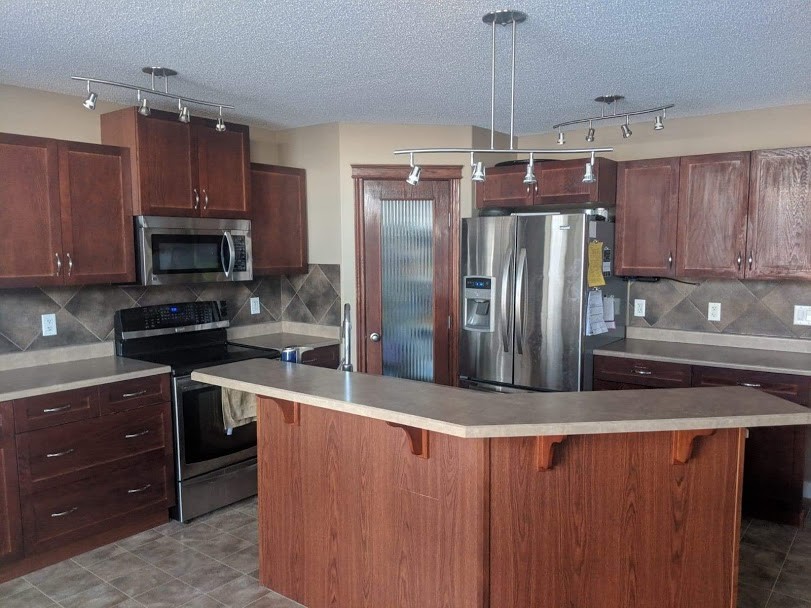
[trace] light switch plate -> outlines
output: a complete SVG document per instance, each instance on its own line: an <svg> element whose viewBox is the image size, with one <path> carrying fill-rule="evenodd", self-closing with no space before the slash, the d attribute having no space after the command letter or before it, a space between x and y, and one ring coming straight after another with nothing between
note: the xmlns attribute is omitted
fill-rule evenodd
<svg viewBox="0 0 811 608"><path fill-rule="evenodd" d="M42 334L44 336L53 336L57 334L57 330L55 314L41 314Z"/></svg>
<svg viewBox="0 0 811 608"><path fill-rule="evenodd" d="M644 317L646 310L646 299L634 299L634 317Z"/></svg>
<svg viewBox="0 0 811 608"><path fill-rule="evenodd" d="M794 317L793 324L798 325L811 326L811 306L799 305L794 305Z"/></svg>
<svg viewBox="0 0 811 608"><path fill-rule="evenodd" d="M721 303L713 302L708 302L708 310L707 317L709 321L713 321L718 322L721 320Z"/></svg>
<svg viewBox="0 0 811 608"><path fill-rule="evenodd" d="M259 297L250 297L250 311L252 315L260 314L260 301Z"/></svg>

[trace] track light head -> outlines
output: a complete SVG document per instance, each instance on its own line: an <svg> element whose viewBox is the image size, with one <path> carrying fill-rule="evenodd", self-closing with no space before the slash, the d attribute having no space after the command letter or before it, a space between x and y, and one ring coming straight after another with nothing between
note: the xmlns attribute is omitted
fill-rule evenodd
<svg viewBox="0 0 811 608"><path fill-rule="evenodd" d="M524 184L528 185L537 184L537 179L534 172L534 163L531 156L530 160L527 166L527 170L523 182Z"/></svg>
<svg viewBox="0 0 811 608"><path fill-rule="evenodd" d="M96 92L89 91L88 95L86 99L83 103L82 106L88 110L95 110L97 100L98 96Z"/></svg>
<svg viewBox="0 0 811 608"><path fill-rule="evenodd" d="M626 116L626 120L625 124L621 125L622 137L625 139L631 137L632 133L631 129L630 129L628 120L628 116Z"/></svg>
<svg viewBox="0 0 811 608"><path fill-rule="evenodd" d="M474 166L474 170L472 176L472 181L477 182L484 182L486 177L485 168L482 161L477 161Z"/></svg>
<svg viewBox="0 0 811 608"><path fill-rule="evenodd" d="M219 117L215 129L218 132L225 132L226 130L226 126L222 118L223 117Z"/></svg>
<svg viewBox="0 0 811 608"><path fill-rule="evenodd" d="M189 110L187 106L182 106L178 118L179 121L183 123L190 123L190 115Z"/></svg>
<svg viewBox="0 0 811 608"><path fill-rule="evenodd" d="M145 97L140 100L139 108L138 109L138 113L143 116L149 116L151 113L151 109L149 108L147 99Z"/></svg>
<svg viewBox="0 0 811 608"><path fill-rule="evenodd" d="M560 145L564 145L565 143L565 136L563 132L564 131L559 131L557 139L557 144Z"/></svg>
<svg viewBox="0 0 811 608"><path fill-rule="evenodd" d="M654 130L660 130L664 129L663 118L663 116L659 115L655 117Z"/></svg>
<svg viewBox="0 0 811 608"><path fill-rule="evenodd" d="M411 169L410 173L406 180L407 183L412 186L416 185L420 181L421 167L417 165L413 165Z"/></svg>
<svg viewBox="0 0 811 608"><path fill-rule="evenodd" d="M595 130L594 128L590 126L587 132L587 134L585 140L588 142L593 142L595 138Z"/></svg>
<svg viewBox="0 0 811 608"><path fill-rule="evenodd" d="M593 169L593 165L591 162L587 162L585 168L585 172L582 181L584 183L594 183L596 180Z"/></svg>

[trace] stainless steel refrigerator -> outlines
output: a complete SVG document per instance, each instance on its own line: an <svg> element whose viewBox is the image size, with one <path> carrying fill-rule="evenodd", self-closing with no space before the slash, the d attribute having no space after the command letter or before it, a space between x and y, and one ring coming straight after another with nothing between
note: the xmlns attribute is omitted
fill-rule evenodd
<svg viewBox="0 0 811 608"><path fill-rule="evenodd" d="M570 391L591 390L592 349L625 337L625 289L623 281L613 276L614 224L590 211L574 213L532 214L464 219L462 229L462 330L460 334L460 364L461 386L483 390L503 391L524 390ZM606 332L586 336L589 294L588 277L588 252L590 242L601 242L599 270L606 284L592 297L593 305L602 297L604 320L613 314L615 327L590 326L589 330Z"/></svg>

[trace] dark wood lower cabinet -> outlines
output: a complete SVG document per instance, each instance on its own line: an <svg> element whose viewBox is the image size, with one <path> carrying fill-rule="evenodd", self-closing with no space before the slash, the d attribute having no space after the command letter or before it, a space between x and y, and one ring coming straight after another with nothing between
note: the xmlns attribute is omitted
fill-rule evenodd
<svg viewBox="0 0 811 608"><path fill-rule="evenodd" d="M340 349L339 345L332 345L314 348L301 353L300 363L320 367L331 369L337 369L340 364Z"/></svg>
<svg viewBox="0 0 811 608"><path fill-rule="evenodd" d="M0 403L0 565L19 558L22 552L22 528L20 514L19 484L17 470L16 452L14 443L13 410L10 402Z"/></svg>

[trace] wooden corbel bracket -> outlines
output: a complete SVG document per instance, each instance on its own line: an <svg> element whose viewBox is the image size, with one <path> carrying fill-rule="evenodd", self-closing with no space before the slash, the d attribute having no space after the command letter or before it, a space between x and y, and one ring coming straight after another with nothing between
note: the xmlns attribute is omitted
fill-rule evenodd
<svg viewBox="0 0 811 608"><path fill-rule="evenodd" d="M692 454L695 440L699 437L704 436L710 436L716 432L712 429L704 429L700 430L673 431L672 448L672 454L673 464L686 464L689 460Z"/></svg>
<svg viewBox="0 0 811 608"><path fill-rule="evenodd" d="M280 409L285 423L291 425L296 426L300 425L300 403L283 400L272 399Z"/></svg>
<svg viewBox="0 0 811 608"><path fill-rule="evenodd" d="M427 430L390 422L385 422L389 426L402 429L405 433L408 439L411 453L421 458L427 459L430 457L429 452L429 433Z"/></svg>
<svg viewBox="0 0 811 608"><path fill-rule="evenodd" d="M550 435L548 436L538 436L536 439L536 465L538 471L545 471L550 470L553 466L554 454L556 445L561 443L568 437L565 435Z"/></svg>

